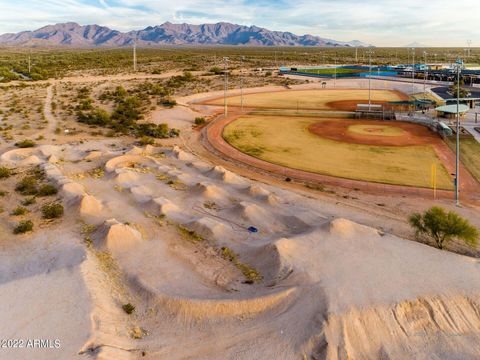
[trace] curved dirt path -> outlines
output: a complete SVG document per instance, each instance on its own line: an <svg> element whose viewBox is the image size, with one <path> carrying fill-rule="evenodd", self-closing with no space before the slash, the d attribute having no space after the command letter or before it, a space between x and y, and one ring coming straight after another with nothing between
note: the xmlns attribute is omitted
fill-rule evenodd
<svg viewBox="0 0 480 360"><path fill-rule="evenodd" d="M285 167L262 160L245 154L234 148L224 140L222 134L224 128L238 117L238 114L233 114L226 118L221 117L209 124L204 130L204 139L208 148L227 158L235 163L239 163L244 165L281 176L308 182L320 183L325 185L336 186L348 189L359 189L368 193L382 195L391 194L417 196L423 198L432 198L432 189L377 183L340 178ZM462 166L461 181L461 189L463 193L462 197L477 201L480 197L478 190L479 185ZM437 198L453 199L453 191L437 190ZM451 159L443 148L441 159L450 171L450 163ZM438 147L435 147L438 153Z"/></svg>

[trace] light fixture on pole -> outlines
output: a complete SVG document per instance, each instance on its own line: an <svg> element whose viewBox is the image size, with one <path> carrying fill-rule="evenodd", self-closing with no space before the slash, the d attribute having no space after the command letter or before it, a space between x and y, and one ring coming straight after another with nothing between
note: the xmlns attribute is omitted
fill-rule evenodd
<svg viewBox="0 0 480 360"><path fill-rule="evenodd" d="M241 60L240 75L240 81L241 99L241 110L243 113L243 62L245 58L245 56L241 56Z"/></svg>
<svg viewBox="0 0 480 360"><path fill-rule="evenodd" d="M456 123L456 155L455 178L455 202L458 207L460 205L459 198L459 188L460 184L459 179L459 174L460 152L460 113L459 109L460 101L460 76L462 69L462 62L459 58L454 65L455 70L457 75L457 100Z"/></svg>
<svg viewBox="0 0 480 360"><path fill-rule="evenodd" d="M133 41L133 67L135 73L137 70L137 60L136 43L136 37Z"/></svg>
<svg viewBox="0 0 480 360"><path fill-rule="evenodd" d="M426 101L426 82L428 75L427 57L428 53L425 51L423 52L424 58L424 64L425 68L424 73L424 98Z"/></svg>
<svg viewBox="0 0 480 360"><path fill-rule="evenodd" d="M369 93L368 91L369 97L369 111L371 111L371 84L372 66L372 57L373 51L371 50L368 51L369 59L369 72L368 79Z"/></svg>
<svg viewBox="0 0 480 360"><path fill-rule="evenodd" d="M227 95L228 87L228 64L229 58L227 57L223 57L224 65L224 116L227 117L228 113Z"/></svg>

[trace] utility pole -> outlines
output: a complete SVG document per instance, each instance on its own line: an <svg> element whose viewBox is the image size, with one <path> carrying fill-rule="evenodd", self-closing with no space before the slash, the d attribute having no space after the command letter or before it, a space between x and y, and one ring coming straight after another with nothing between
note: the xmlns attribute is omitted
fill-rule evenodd
<svg viewBox="0 0 480 360"><path fill-rule="evenodd" d="M245 58L245 56L241 56L241 65L240 69L241 73L240 75L241 77L240 81L241 97L241 112L243 112L243 62Z"/></svg>
<svg viewBox="0 0 480 360"><path fill-rule="evenodd" d="M228 113L227 95L228 87L228 63L229 59L228 57L224 57L223 59L224 63L224 116L227 117Z"/></svg>
<svg viewBox="0 0 480 360"><path fill-rule="evenodd" d="M28 74L31 75L31 50L29 50L28 61Z"/></svg>
<svg viewBox="0 0 480 360"><path fill-rule="evenodd" d="M467 40L468 48L468 57L470 60L471 54L471 48L472 40Z"/></svg>
<svg viewBox="0 0 480 360"><path fill-rule="evenodd" d="M371 82L372 64L372 59L371 59L373 51L371 50L368 51L369 57L369 75L368 79L369 93L369 113L371 110Z"/></svg>
<svg viewBox="0 0 480 360"><path fill-rule="evenodd" d="M336 84L337 70L337 59L335 56L334 61L334 88L336 88Z"/></svg>
<svg viewBox="0 0 480 360"><path fill-rule="evenodd" d="M137 70L137 61L136 44L136 39L134 39L133 44L133 67L135 73Z"/></svg>
<svg viewBox="0 0 480 360"><path fill-rule="evenodd" d="M426 100L426 82L428 74L427 57L427 52L425 51L423 52L424 58L425 69L424 74L424 100Z"/></svg>
<svg viewBox="0 0 480 360"><path fill-rule="evenodd" d="M357 65L358 63L358 47L355 47L355 61Z"/></svg>
<svg viewBox="0 0 480 360"><path fill-rule="evenodd" d="M461 63L460 58L455 65L457 73L457 102L456 125L456 158L455 189L455 202L458 207L460 205L459 198L459 185L460 187L459 178L459 173L460 151L460 117L459 106L460 100L459 102L460 96L460 83Z"/></svg>

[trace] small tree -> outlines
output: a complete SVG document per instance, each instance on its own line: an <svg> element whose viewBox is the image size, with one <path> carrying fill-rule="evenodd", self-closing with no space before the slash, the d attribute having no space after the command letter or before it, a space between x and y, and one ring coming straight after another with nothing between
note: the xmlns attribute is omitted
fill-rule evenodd
<svg viewBox="0 0 480 360"><path fill-rule="evenodd" d="M452 211L446 212L443 208L437 207L433 207L423 213L415 213L409 217L409 222L416 232L416 235L425 235L434 240L436 245L439 249L443 249L446 244L454 238L457 238L462 240L470 246L475 247L479 233L477 229L473 226L468 221Z"/></svg>

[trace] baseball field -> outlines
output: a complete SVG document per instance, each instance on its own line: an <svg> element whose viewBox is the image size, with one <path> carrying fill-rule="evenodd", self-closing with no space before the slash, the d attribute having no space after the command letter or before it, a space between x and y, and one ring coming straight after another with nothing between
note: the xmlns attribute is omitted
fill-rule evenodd
<svg viewBox="0 0 480 360"><path fill-rule="evenodd" d="M268 162L295 169L343 178L390 184L402 185L427 188L431 186L431 171L433 163L437 169L437 185L439 189L453 189L452 181L439 156L443 151L450 151L438 136L423 126L409 123L381 121L287 116L274 116L259 114L243 115L230 123L223 129L223 137L230 145L244 153Z"/></svg>
<svg viewBox="0 0 480 360"><path fill-rule="evenodd" d="M357 103L368 103L368 89L319 89L313 90L278 91L274 92L245 94L243 97L243 107L262 109L288 109L311 110L339 110L350 111L355 110ZM397 91L389 90L371 90L371 99L373 103L384 103L394 101L408 100L408 96ZM227 98L228 105L236 107L241 105L241 96L234 96ZM210 100L204 103L211 105L224 105L223 97Z"/></svg>

